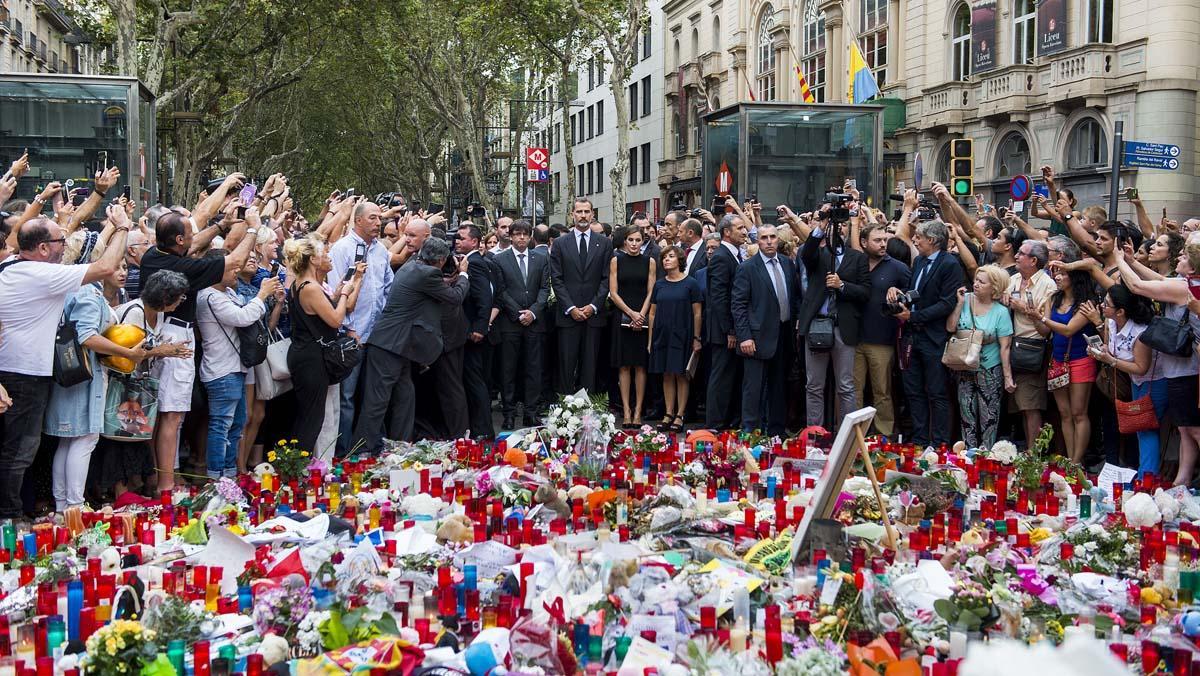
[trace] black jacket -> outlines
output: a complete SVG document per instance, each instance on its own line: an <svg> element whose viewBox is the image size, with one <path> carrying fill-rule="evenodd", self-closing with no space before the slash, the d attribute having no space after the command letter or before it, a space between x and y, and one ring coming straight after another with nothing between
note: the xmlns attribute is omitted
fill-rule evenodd
<svg viewBox="0 0 1200 676"><path fill-rule="evenodd" d="M730 306L734 276L739 266L737 259L722 242L713 254L707 265L706 282L705 323L708 343L724 346L727 342L727 336L735 334L734 324Z"/></svg>
<svg viewBox="0 0 1200 676"><path fill-rule="evenodd" d="M463 303L463 310L466 315L470 331L479 333L486 336L488 332L490 315L493 303L492 266L479 252L471 252L468 256L468 274L470 279L469 290L466 298Z"/></svg>
<svg viewBox="0 0 1200 676"><path fill-rule="evenodd" d="M384 349L424 365L432 364L443 351L443 305L455 306L461 305L468 291L468 280L460 276L450 285L444 281L440 270L415 260L397 271L384 308L366 343Z"/></svg>
<svg viewBox="0 0 1200 676"><path fill-rule="evenodd" d="M772 278L761 255L755 255L738 268L733 285L731 307L738 342L753 339L756 344L756 352L753 358L767 360L773 357L781 341L794 340L794 335L781 335L780 308ZM790 317L789 326L793 326L801 308L801 290L795 264L785 256L777 255L787 289Z"/></svg>
<svg viewBox="0 0 1200 676"><path fill-rule="evenodd" d="M612 241L602 234L589 233L586 266L581 268L578 247L579 230L573 229L568 233L557 238L550 254L551 268L551 281L557 301L556 322L558 326L573 326L576 322L566 313L571 307L582 308L588 305L594 305L597 311L587 322L590 327L606 327L605 304L608 294L609 263L613 253Z"/></svg>
<svg viewBox="0 0 1200 676"><path fill-rule="evenodd" d="M522 278L515 249L511 247L496 256L495 260L503 278L503 287L497 298L501 311L496 321L496 328L501 333L519 333L526 328L539 333L547 331L547 304L550 288L550 268L549 257L544 253L531 249L526 250L527 279ZM531 310L537 318L528 328L520 324L519 315L522 310Z"/></svg>
<svg viewBox="0 0 1200 676"><path fill-rule="evenodd" d="M836 271L845 286L839 291L834 291L836 302L837 323L843 342L849 346L857 345L860 339L864 306L870 298L870 276L869 261L864 253L847 246L843 250L843 259ZM834 260L833 253L828 246L822 247L819 239L808 237L801 249L800 258L804 265L808 283L807 290L800 310L798 333L802 336L807 335L811 321L818 314L828 295L825 283L826 275L833 270Z"/></svg>
<svg viewBox="0 0 1200 676"><path fill-rule="evenodd" d="M908 329L926 337L938 346L943 345L948 339L949 332L945 329L945 319L953 311L957 304L956 290L964 284L964 276L958 257L946 251L941 251L931 265L928 258L920 255L914 262L910 289L918 290L919 295L910 319ZM930 268L922 274L922 270L925 266Z"/></svg>

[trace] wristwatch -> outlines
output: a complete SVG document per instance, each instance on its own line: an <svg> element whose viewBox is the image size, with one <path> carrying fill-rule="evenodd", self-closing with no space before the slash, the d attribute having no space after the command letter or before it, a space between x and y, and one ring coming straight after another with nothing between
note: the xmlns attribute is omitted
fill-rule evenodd
<svg viewBox="0 0 1200 676"><path fill-rule="evenodd" d="M248 228L247 230L247 234L256 234L256 233L258 229L256 228Z"/></svg>

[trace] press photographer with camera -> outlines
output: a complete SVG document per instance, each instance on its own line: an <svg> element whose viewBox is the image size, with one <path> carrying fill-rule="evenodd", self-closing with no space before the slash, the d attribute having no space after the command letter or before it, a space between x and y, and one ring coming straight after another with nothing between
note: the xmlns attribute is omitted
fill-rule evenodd
<svg viewBox="0 0 1200 676"><path fill-rule="evenodd" d="M898 320L904 323L902 349L908 352L907 358L901 353L902 379L913 419L913 442L920 446L950 442L950 403L947 389L948 373L941 360L948 336L944 321L957 304L956 290L965 283L961 266L948 252L949 236L947 225L939 220L919 222L911 239L918 255L913 265L913 282L907 289L889 288L887 299Z"/></svg>
<svg viewBox="0 0 1200 676"><path fill-rule="evenodd" d="M840 411L844 413L858 409L857 390L854 379L855 350L862 332L863 309L870 296L870 280L867 256L847 244L852 197L843 193L831 193L825 196L831 204L816 213L811 234L804 242L799 255L807 280L807 290L802 301L798 318L798 331L803 341L807 378L807 425L826 425L825 390L827 372L832 368Z"/></svg>

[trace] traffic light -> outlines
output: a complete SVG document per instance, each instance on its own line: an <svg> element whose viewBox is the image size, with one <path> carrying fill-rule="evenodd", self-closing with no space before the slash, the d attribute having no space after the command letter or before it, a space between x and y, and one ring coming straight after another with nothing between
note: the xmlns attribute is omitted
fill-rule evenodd
<svg viewBox="0 0 1200 676"><path fill-rule="evenodd" d="M950 175L951 181L950 192L953 197L970 197L974 194L973 183L973 139L965 138L951 140L950 158L951 168Z"/></svg>

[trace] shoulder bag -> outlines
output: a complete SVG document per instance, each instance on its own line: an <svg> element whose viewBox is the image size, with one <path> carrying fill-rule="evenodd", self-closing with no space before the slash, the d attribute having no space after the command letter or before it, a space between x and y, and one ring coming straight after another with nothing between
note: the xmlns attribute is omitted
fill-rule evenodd
<svg viewBox="0 0 1200 676"><path fill-rule="evenodd" d="M1141 341L1153 349L1166 354L1181 357L1190 357L1193 353L1193 346L1194 336L1188 321L1188 314L1186 310L1179 320L1174 320L1164 316L1155 316L1146 329L1139 337Z"/></svg>
<svg viewBox="0 0 1200 676"><path fill-rule="evenodd" d="M949 339L945 347L941 362L950 369L957 371L974 371L979 370L984 333L976 328L973 309L971 302L971 294L965 294L965 308L970 319L970 329L959 329Z"/></svg>
<svg viewBox="0 0 1200 676"><path fill-rule="evenodd" d="M1041 373L1045 367L1047 341L1040 337L1013 337L1011 342L1010 357L1010 364L1014 372L1023 373Z"/></svg>
<svg viewBox="0 0 1200 676"><path fill-rule="evenodd" d="M266 359L268 350L269 331L266 323L267 311L247 327L235 327L239 340L236 344L217 317L210 296L207 301L216 323L229 342L237 349L240 361L243 366L249 368L255 367Z"/></svg>
<svg viewBox="0 0 1200 676"><path fill-rule="evenodd" d="M288 350L291 344L290 338L283 337L281 333L277 330L270 333L266 359L254 367L255 379L256 398L263 401L271 400L293 389L293 385L286 363ZM281 361L283 366L283 372L279 372L278 366Z"/></svg>
<svg viewBox="0 0 1200 676"><path fill-rule="evenodd" d="M836 325L837 314L836 305L836 297L832 291L827 294L829 302L829 314L821 314L814 316L810 323L807 334L807 344L810 351L817 352L826 352L832 350L835 344L834 330Z"/></svg>
<svg viewBox="0 0 1200 676"><path fill-rule="evenodd" d="M1115 379L1110 382L1110 391L1116 410L1119 433L1130 434L1145 431L1157 430L1160 426L1150 394L1151 388L1148 388L1145 394L1133 401L1124 401L1117 395ZM1155 367L1153 363L1149 372L1153 373ZM1117 371L1114 365L1113 370Z"/></svg>
<svg viewBox="0 0 1200 676"><path fill-rule="evenodd" d="M358 341L343 329L339 329L337 335L330 339L316 338L316 342L322 349L322 356L331 385L341 383L362 360L362 348ZM310 282L306 281L295 289L297 303L299 303L299 291ZM311 317L307 316L302 307L300 314L305 315L303 321L311 322ZM316 337L319 332L313 331L310 323L310 332Z"/></svg>
<svg viewBox="0 0 1200 676"><path fill-rule="evenodd" d="M1070 384L1070 369L1069 365L1071 360L1070 356L1074 335L1069 337L1067 346L1064 355L1064 361L1052 360L1047 372L1047 390L1054 391L1063 388Z"/></svg>
<svg viewBox="0 0 1200 676"><path fill-rule="evenodd" d="M61 387L68 388L91 380L93 372L90 353L81 345L78 337L77 322L69 319L71 310L75 307L77 301L73 298L66 304L61 321L55 336L53 356L53 379Z"/></svg>

